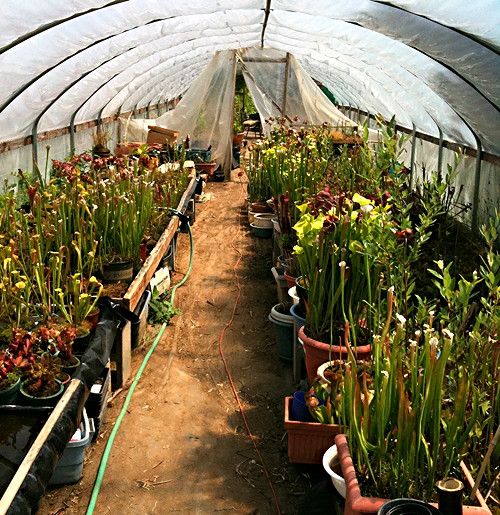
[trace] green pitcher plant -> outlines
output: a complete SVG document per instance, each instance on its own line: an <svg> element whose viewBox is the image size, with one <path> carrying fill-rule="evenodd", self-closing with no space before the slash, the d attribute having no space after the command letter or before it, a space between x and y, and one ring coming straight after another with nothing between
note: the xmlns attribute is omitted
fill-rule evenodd
<svg viewBox="0 0 500 515"><path fill-rule="evenodd" d="M379 265L377 240L387 237L384 233L391 233L392 223L389 204L375 206L374 202L357 195L350 199L343 195L331 195L329 190L325 189L312 199L311 203L299 206L301 217L294 227L298 242L294 249L299 265L303 285L307 290L306 321L306 331L309 336L333 344L338 344L337 333L343 333L345 323L349 323L352 338L351 343L355 345L360 325L370 330L372 325L370 312L367 308L372 302L379 284L379 273L381 269Z"/></svg>

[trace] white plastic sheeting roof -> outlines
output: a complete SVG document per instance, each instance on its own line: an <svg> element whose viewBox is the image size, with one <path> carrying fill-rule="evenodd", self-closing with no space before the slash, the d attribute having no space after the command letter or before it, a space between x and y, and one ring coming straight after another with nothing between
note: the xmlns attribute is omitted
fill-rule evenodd
<svg viewBox="0 0 500 515"><path fill-rule="evenodd" d="M438 137L440 128L445 139L476 148L475 132L485 151L500 155L500 57L500 2L496 0L395 0L391 1L347 0L336 2L329 0L201 0L189 3L181 0L42 0L2 0L2 16L0 23L0 142L31 134L33 126L42 131L68 126L73 119L77 123L158 103L182 94L199 74L217 50L244 48L260 45L264 25L264 45L292 53L310 75L324 83L341 103L389 117L395 114L401 124ZM266 11L267 2L271 6L268 17Z"/></svg>

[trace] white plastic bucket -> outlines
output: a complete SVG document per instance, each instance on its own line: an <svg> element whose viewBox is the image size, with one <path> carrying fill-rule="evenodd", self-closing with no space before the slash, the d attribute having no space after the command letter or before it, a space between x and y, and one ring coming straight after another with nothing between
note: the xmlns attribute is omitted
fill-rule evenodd
<svg viewBox="0 0 500 515"><path fill-rule="evenodd" d="M292 286L294 287L288 289L288 294L289 296L292 300L293 304L298 304L299 302L299 298L297 295L295 286Z"/></svg>
<svg viewBox="0 0 500 515"><path fill-rule="evenodd" d="M346 487L344 478L334 472L333 468L340 463L339 459L336 445L333 445L324 453L322 462L325 470L329 475L332 481L333 485L339 494L345 499L346 497Z"/></svg>
<svg viewBox="0 0 500 515"><path fill-rule="evenodd" d="M264 228L271 229L273 228L273 224L272 219L274 216L274 214L263 213L259 213L254 215L254 220L253 222L256 226Z"/></svg>

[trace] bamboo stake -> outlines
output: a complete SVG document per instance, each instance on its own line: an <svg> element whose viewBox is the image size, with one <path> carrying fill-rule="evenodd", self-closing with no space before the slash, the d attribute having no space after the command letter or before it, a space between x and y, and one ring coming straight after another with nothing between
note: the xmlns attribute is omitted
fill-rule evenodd
<svg viewBox="0 0 500 515"><path fill-rule="evenodd" d="M490 443L486 454L484 458L477 476L473 487L471 492L470 497L473 501L475 499L478 488L486 467L490 461L491 455L498 442L500 438L500 425L496 431L494 436Z"/></svg>

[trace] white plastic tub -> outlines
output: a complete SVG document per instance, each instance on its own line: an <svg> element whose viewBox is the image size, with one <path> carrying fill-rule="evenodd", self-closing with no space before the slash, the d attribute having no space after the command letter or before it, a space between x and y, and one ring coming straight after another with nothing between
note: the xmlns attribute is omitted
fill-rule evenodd
<svg viewBox="0 0 500 515"><path fill-rule="evenodd" d="M345 499L346 495L346 487L344 478L337 474L333 469L340 464L336 445L333 445L324 453L322 462L325 470L329 475L332 481L333 485L339 494Z"/></svg>

